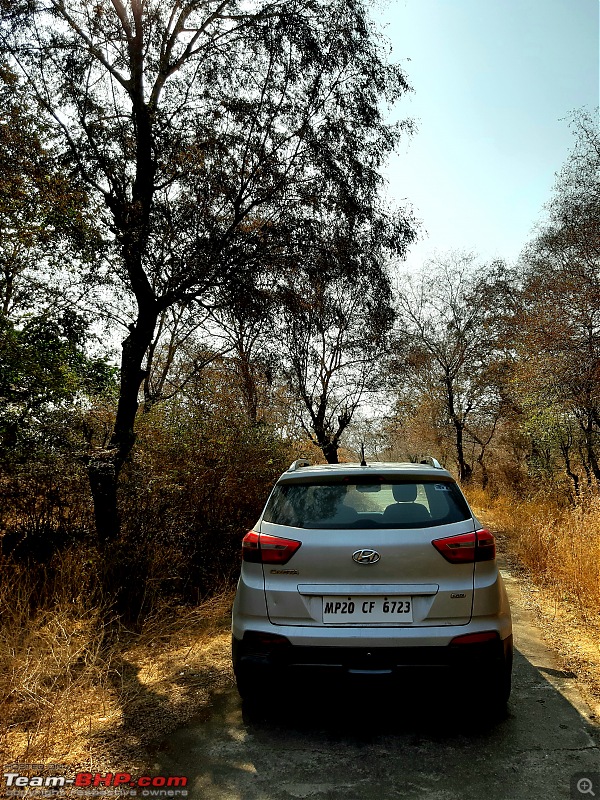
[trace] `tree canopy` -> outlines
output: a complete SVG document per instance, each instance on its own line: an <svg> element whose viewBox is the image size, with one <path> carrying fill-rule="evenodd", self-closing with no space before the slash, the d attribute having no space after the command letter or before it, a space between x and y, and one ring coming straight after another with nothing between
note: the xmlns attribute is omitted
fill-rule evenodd
<svg viewBox="0 0 600 800"><path fill-rule="evenodd" d="M109 248L112 278L134 302L134 315L122 347L119 402L110 446L91 459L89 470L100 540L118 535L116 491L120 470L133 445L139 387L145 376L144 361L161 312L181 302L210 302L215 294L233 285L252 285L251 274L271 266L282 281L287 270L296 268L312 232L346 216L359 226L373 219L381 163L396 141L400 130L383 122L383 101L393 101L409 88L400 69L385 63L363 4L354 0L314 0L237 2L110 0L42 0L36 3L5 3L1 42L54 134L62 140L63 154L99 206L98 220Z"/></svg>

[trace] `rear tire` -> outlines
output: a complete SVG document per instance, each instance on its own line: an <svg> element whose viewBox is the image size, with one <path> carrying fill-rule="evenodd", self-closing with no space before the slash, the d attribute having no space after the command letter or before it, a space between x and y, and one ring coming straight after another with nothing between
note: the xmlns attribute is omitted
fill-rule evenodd
<svg viewBox="0 0 600 800"><path fill-rule="evenodd" d="M232 660L237 689L242 701L249 706L254 706L265 696L264 689L264 683L257 671L242 660L241 643L232 636Z"/></svg>
<svg viewBox="0 0 600 800"><path fill-rule="evenodd" d="M497 673L496 682L492 696L493 705L499 708L505 707L510 697L512 685L512 677L510 668L505 666Z"/></svg>
<svg viewBox="0 0 600 800"><path fill-rule="evenodd" d="M493 713L497 714L505 711L511 693L512 683L512 667L513 655L512 648L510 648L501 663L495 666L490 672L491 684L488 691L489 704Z"/></svg>
<svg viewBox="0 0 600 800"><path fill-rule="evenodd" d="M241 699L246 703L255 704L258 700L261 693L259 681L255 675L251 675L249 671L241 665L238 665L235 671L236 686Z"/></svg>

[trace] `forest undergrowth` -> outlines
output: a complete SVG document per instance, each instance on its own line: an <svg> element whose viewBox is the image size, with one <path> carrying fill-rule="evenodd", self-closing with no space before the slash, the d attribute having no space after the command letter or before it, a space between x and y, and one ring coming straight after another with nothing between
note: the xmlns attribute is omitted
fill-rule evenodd
<svg viewBox="0 0 600 800"><path fill-rule="evenodd" d="M577 675L578 683L596 718L600 718L600 498L592 495L573 504L543 495L518 498L505 494L494 495L476 487L467 491L469 501L482 522L493 530L499 541L501 553L512 573L518 577L520 590L526 602L536 613L546 640L558 653L565 669Z"/></svg>

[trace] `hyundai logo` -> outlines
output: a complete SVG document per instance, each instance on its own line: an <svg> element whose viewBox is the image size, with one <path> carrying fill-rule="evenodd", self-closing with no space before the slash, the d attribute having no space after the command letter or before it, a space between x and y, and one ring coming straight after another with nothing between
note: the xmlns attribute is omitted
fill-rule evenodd
<svg viewBox="0 0 600 800"><path fill-rule="evenodd" d="M377 551L370 549L362 549L354 552L352 556L353 560L357 563L362 564L373 564L378 563L381 557Z"/></svg>

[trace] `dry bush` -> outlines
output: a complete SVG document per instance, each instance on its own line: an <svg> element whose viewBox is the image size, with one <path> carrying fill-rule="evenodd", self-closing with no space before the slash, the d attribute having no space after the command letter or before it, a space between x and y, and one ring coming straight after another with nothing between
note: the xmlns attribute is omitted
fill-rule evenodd
<svg viewBox="0 0 600 800"><path fill-rule="evenodd" d="M126 767L122 753L134 763L145 745L207 704L212 689L231 682L227 614L232 583L239 570L241 538L258 516L274 480L291 459L288 447L272 429L189 402L160 407L139 419L137 447L123 471L120 498L123 536L100 553L95 543L89 489L79 444L67 452L31 452L31 457L0 465L0 490L5 501L0 510L0 568L4 574L0 592L0 754L4 761L52 761L89 767L91 763Z"/></svg>
<svg viewBox="0 0 600 800"><path fill-rule="evenodd" d="M34 760L65 757L73 743L90 725L88 713L107 702L104 693L110 670L110 652L105 649L107 626L103 607L94 603L93 592L86 596L83 591L73 595L72 587L78 585L83 589L90 582L84 574L86 567L76 553L70 551L59 555L60 563L52 565L64 578L64 583L56 582L55 587L62 586L49 606L41 607L37 604L39 575L30 575L27 566L4 558L1 567L8 580L3 581L0 591L0 713L3 723L0 733L0 744L5 760Z"/></svg>
<svg viewBox="0 0 600 800"><path fill-rule="evenodd" d="M0 490L5 500L0 509L0 550L27 569L29 600L31 607L48 608L55 602L57 588L77 595L80 583L72 582L62 566L57 574L61 554L74 547L93 573L100 573L104 599L113 598L113 608L127 624L139 627L147 616L167 602L197 603L233 582L238 574L241 539L257 518L274 481L291 460L290 448L268 425L253 425L242 415L181 398L155 407L151 413L139 416L137 441L132 457L122 470L119 500L122 528L120 539L109 544L102 556L97 552L89 487L81 448L66 446L62 452L32 451L30 461L25 457L0 465Z"/></svg>
<svg viewBox="0 0 600 800"><path fill-rule="evenodd" d="M241 539L259 516L273 483L291 461L290 447L268 426L250 424L241 416L214 412L190 403L175 402L155 408L139 420L137 442L133 457L124 472L121 505L123 520L123 540L111 555L120 563L123 575L133 578L123 582L129 590L124 609L137 609L142 618L149 613L166 597L196 603L227 585L231 586L239 571Z"/></svg>
<svg viewBox="0 0 600 800"><path fill-rule="evenodd" d="M509 549L537 582L547 588L557 600L567 600L577 608L582 619L600 625L600 497L591 496L575 505L564 505L559 501L542 496L520 499L505 495L492 498L481 490L473 488L468 491L469 501L495 529L506 535Z"/></svg>
<svg viewBox="0 0 600 800"><path fill-rule="evenodd" d="M161 609L161 613L146 619L139 632L134 633L109 614L110 605L98 600L98 591L73 595L69 588L57 593L50 607L37 609L31 599L37 590L25 567L5 560L0 566L13 580L3 582L0 594L0 757L5 762L55 762L69 765L123 768L144 760L141 749L186 719L209 701L211 689L230 681L228 615L231 603L231 594L217 595L196 609ZM77 582L89 586L88 567L75 550L62 553L60 568L70 586Z"/></svg>

